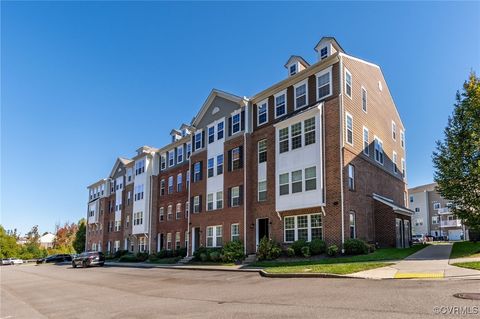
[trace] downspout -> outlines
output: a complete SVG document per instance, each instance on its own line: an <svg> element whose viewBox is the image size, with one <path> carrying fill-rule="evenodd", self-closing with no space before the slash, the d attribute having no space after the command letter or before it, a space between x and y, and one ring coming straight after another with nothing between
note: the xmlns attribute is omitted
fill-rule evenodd
<svg viewBox="0 0 480 319"><path fill-rule="evenodd" d="M343 65L343 57L340 55L340 97L340 114L339 118L340 122L340 146L339 150L340 156L340 175L341 183L340 181L341 195L341 237L342 247L341 251L344 253L343 245L345 240L345 227L344 204L344 195L343 164L344 139L343 134L343 116L344 112L343 105L343 72L344 74Z"/></svg>
<svg viewBox="0 0 480 319"><path fill-rule="evenodd" d="M188 186L187 184L188 190L188 195L187 201L188 205L187 226L187 233L189 237L189 239L187 243L187 257L191 256L189 252L190 250L190 242L194 240L191 235L190 228L190 217L191 213L190 209L192 206L190 200L191 202L191 196L190 198L191 192L191 178L192 172L190 171L191 167L191 155L193 152L193 145L191 137L190 138L191 147L190 150L190 155L188 159L188 167L187 172L188 176L186 176L186 182L188 179ZM187 148L187 154L188 152L188 146ZM192 250L192 254L193 256L193 252Z"/></svg>
<svg viewBox="0 0 480 319"><path fill-rule="evenodd" d="M246 166L248 162L247 159L248 159L247 152L247 147L246 135L249 130L249 103L247 99L245 97L245 122L246 120L245 126L245 130L243 134L244 138L244 145L243 149L244 153L243 156L244 168L244 185L243 196L242 201L243 199L244 215L243 229L244 235L244 253L246 256L247 252L247 236L246 231L247 227L246 218L246 207L247 199L246 201L247 184L246 180L247 176L246 172L247 172Z"/></svg>
<svg viewBox="0 0 480 319"><path fill-rule="evenodd" d="M149 221L148 240L149 244L148 247L148 251L150 255L151 253L151 232L153 220L152 219L152 182L153 166L151 168L151 173L149 177L149 197L148 201L149 213ZM154 164L154 154L152 157L152 165L155 165Z"/></svg>

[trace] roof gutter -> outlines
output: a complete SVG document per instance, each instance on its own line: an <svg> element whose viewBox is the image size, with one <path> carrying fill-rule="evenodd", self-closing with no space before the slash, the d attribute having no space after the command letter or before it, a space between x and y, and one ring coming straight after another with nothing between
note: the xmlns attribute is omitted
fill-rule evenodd
<svg viewBox="0 0 480 319"><path fill-rule="evenodd" d="M339 80L340 88L340 111L339 118L340 124L339 122L340 134L339 133L340 145L339 151L340 159L340 180L341 212L341 240L342 246L341 250L344 254L344 250L343 246L345 241L345 231L344 196L344 189L343 170L343 166L344 158L343 160L344 144L344 139L343 135L344 131L343 126L343 116L344 112L343 97L344 96L343 91L343 58L340 54L339 58L340 72L340 82Z"/></svg>

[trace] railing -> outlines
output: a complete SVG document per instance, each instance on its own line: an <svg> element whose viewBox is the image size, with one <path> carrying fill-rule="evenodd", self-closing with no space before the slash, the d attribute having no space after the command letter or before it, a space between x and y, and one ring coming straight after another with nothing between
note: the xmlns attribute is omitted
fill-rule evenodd
<svg viewBox="0 0 480 319"><path fill-rule="evenodd" d="M448 207L442 207L444 208L439 208L438 210L438 214L449 214L451 213L451 209Z"/></svg>
<svg viewBox="0 0 480 319"><path fill-rule="evenodd" d="M458 227L462 226L461 221L461 220L456 219L458 220L448 220L444 221L442 220L440 224L441 227Z"/></svg>

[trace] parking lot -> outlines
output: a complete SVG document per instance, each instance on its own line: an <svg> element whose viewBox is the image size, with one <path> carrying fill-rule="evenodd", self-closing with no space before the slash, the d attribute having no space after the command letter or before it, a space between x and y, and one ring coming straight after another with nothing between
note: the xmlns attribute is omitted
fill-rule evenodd
<svg viewBox="0 0 480 319"><path fill-rule="evenodd" d="M480 281L471 280L463 281L452 280L446 281L385 280L339 279L274 279L264 278L255 273L107 267L100 268L74 269L67 265L23 265L0 267L1 283L1 318L195 318L290 318L294 317L311 318L335 317L340 318L446 318L450 316L436 314L434 307L451 306L478 306L480 302L454 298L452 294L460 292L480 292Z"/></svg>

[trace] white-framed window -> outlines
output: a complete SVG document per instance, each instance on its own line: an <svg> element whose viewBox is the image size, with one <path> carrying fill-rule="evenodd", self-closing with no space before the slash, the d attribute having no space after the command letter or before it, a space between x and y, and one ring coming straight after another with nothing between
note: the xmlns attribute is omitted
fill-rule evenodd
<svg viewBox="0 0 480 319"><path fill-rule="evenodd" d="M261 140L260 140L257 145L258 149L258 162L259 164L267 161L267 140L265 139Z"/></svg>
<svg viewBox="0 0 480 319"><path fill-rule="evenodd" d="M202 147L202 132L200 131L195 134L195 140L194 138L195 146L195 150L201 149Z"/></svg>
<svg viewBox="0 0 480 319"><path fill-rule="evenodd" d="M199 213L200 211L200 196L196 196L194 197L193 212L195 213Z"/></svg>
<svg viewBox="0 0 480 319"><path fill-rule="evenodd" d="M232 116L232 135L238 132L240 132L241 128L241 117L240 113L237 113Z"/></svg>
<svg viewBox="0 0 480 319"><path fill-rule="evenodd" d="M231 241L240 240L240 235L239 224L237 223L235 224L231 224Z"/></svg>
<svg viewBox="0 0 480 319"><path fill-rule="evenodd" d="M174 191L174 178L173 176L169 176L168 181L168 194L172 194Z"/></svg>
<svg viewBox="0 0 480 319"><path fill-rule="evenodd" d="M182 163L183 161L183 156L184 148L183 146L179 146L178 148L177 146L177 163Z"/></svg>
<svg viewBox="0 0 480 319"><path fill-rule="evenodd" d="M208 127L208 143L210 144L214 142L215 140L215 125Z"/></svg>
<svg viewBox="0 0 480 319"><path fill-rule="evenodd" d="M144 197L144 185L142 184L140 185L135 186L134 200L137 201L142 200Z"/></svg>
<svg viewBox="0 0 480 319"><path fill-rule="evenodd" d="M320 51L320 59L322 60L328 57L328 47L323 47Z"/></svg>
<svg viewBox="0 0 480 319"><path fill-rule="evenodd" d="M275 118L277 118L286 114L286 91L281 91L283 92L278 93L274 96L275 106Z"/></svg>
<svg viewBox="0 0 480 319"><path fill-rule="evenodd" d="M400 130L400 135L401 147L404 148L405 148L405 135L403 130Z"/></svg>
<svg viewBox="0 0 480 319"><path fill-rule="evenodd" d="M315 190L316 188L316 167L314 166L305 169L305 191Z"/></svg>
<svg viewBox="0 0 480 319"><path fill-rule="evenodd" d="M321 214L311 214L307 215L301 215L284 217L284 242L289 243L298 240L303 240L310 241L314 239L322 239L322 225Z"/></svg>
<svg viewBox="0 0 480 319"><path fill-rule="evenodd" d="M236 207L240 205L240 187L238 186L236 186L231 188L231 207Z"/></svg>
<svg viewBox="0 0 480 319"><path fill-rule="evenodd" d="M369 156L369 132L368 128L364 127L363 128L363 154Z"/></svg>
<svg viewBox="0 0 480 319"><path fill-rule="evenodd" d="M232 149L231 154L231 161L232 159L231 166L232 170L240 169L242 165L241 164L241 160L240 147L235 147L237 148Z"/></svg>
<svg viewBox="0 0 480 319"><path fill-rule="evenodd" d="M176 206L176 218L177 220L181 219L182 211L182 205L181 203L177 203Z"/></svg>
<svg viewBox="0 0 480 319"><path fill-rule="evenodd" d="M348 164L348 189L353 191L354 189L355 191L355 168L352 164Z"/></svg>
<svg viewBox="0 0 480 319"><path fill-rule="evenodd" d="M294 86L294 94L295 108L296 110L305 106L308 104L308 100L307 95L308 97L308 91L307 80L305 80L300 83Z"/></svg>
<svg viewBox="0 0 480 319"><path fill-rule="evenodd" d="M136 225L142 225L143 223L143 212L136 212L134 213L134 217L133 224Z"/></svg>
<svg viewBox="0 0 480 319"><path fill-rule="evenodd" d="M434 210L439 210L441 208L441 204L437 202L433 204L433 206Z"/></svg>
<svg viewBox="0 0 480 319"><path fill-rule="evenodd" d="M223 120L217 124L217 140L220 140L224 138L224 122Z"/></svg>
<svg viewBox="0 0 480 319"><path fill-rule="evenodd" d="M169 167L170 167L174 166L175 162L174 164L175 159L175 157L174 159L175 154L174 150L172 150L168 152L168 157Z"/></svg>
<svg viewBox="0 0 480 319"><path fill-rule="evenodd" d="M367 112L367 91L362 85L361 89L362 97L362 109L366 114Z"/></svg>
<svg viewBox="0 0 480 319"><path fill-rule="evenodd" d="M191 143L187 143L187 147L186 147L187 149L186 154L186 158L189 159L192 151L192 147Z"/></svg>
<svg viewBox="0 0 480 319"><path fill-rule="evenodd" d="M223 174L223 158L224 160L223 154L221 154L217 156L217 175L219 175Z"/></svg>
<svg viewBox="0 0 480 319"><path fill-rule="evenodd" d="M142 159L142 160L135 162L135 175L139 175L143 173L144 173L145 169L145 159Z"/></svg>
<svg viewBox="0 0 480 319"><path fill-rule="evenodd" d="M167 233L167 250L172 250L172 235L171 233Z"/></svg>
<svg viewBox="0 0 480 319"><path fill-rule="evenodd" d="M200 162L196 162L194 165L194 182L197 182L201 180L201 164Z"/></svg>
<svg viewBox="0 0 480 319"><path fill-rule="evenodd" d="M162 179L160 183L160 195L165 195L165 179Z"/></svg>
<svg viewBox="0 0 480 319"><path fill-rule="evenodd" d="M176 232L175 235L175 250L181 249L179 248L181 247L180 244L181 241L180 232Z"/></svg>
<svg viewBox="0 0 480 319"><path fill-rule="evenodd" d="M351 211L349 213L349 222L350 238L355 239L356 237L356 219L355 212Z"/></svg>
<svg viewBox="0 0 480 319"><path fill-rule="evenodd" d="M415 208L415 212L417 213L420 212L420 208L416 207L418 208Z"/></svg>
<svg viewBox="0 0 480 319"><path fill-rule="evenodd" d="M304 142L305 146L307 146L315 143L316 142L315 125L315 117L313 117L308 119L304 120Z"/></svg>
<svg viewBox="0 0 480 319"><path fill-rule="evenodd" d="M177 192L181 192L182 191L183 181L182 173L178 173L180 174L177 174Z"/></svg>
<svg viewBox="0 0 480 319"><path fill-rule="evenodd" d="M397 153L394 151L393 150L392 159L393 170L395 174L398 172L397 161Z"/></svg>
<svg viewBox="0 0 480 319"><path fill-rule="evenodd" d="M160 222L164 221L164 207L160 207L159 210L159 220Z"/></svg>
<svg viewBox="0 0 480 319"><path fill-rule="evenodd" d="M209 158L207 162L207 174L208 178L210 178L214 176L214 158Z"/></svg>
<svg viewBox="0 0 480 319"><path fill-rule="evenodd" d="M302 147L302 122L299 122L292 125L291 126L291 148L292 150L297 149Z"/></svg>
<svg viewBox="0 0 480 319"><path fill-rule="evenodd" d="M212 193L208 194L207 195L207 208L206 206L207 211L210 211L214 209L214 194Z"/></svg>
<svg viewBox="0 0 480 319"><path fill-rule="evenodd" d="M257 126L259 126L268 122L268 99L265 100L257 104Z"/></svg>
<svg viewBox="0 0 480 319"><path fill-rule="evenodd" d="M397 132L396 124L393 120L392 122L392 138L395 142L396 140L396 133L397 135L396 131Z"/></svg>
<svg viewBox="0 0 480 319"><path fill-rule="evenodd" d="M320 100L330 96L332 93L332 76L331 67L327 69L316 74L317 92L317 100Z"/></svg>
<svg viewBox="0 0 480 319"><path fill-rule="evenodd" d="M376 161L381 164L383 165L384 163L384 156L383 145L383 141L379 139L379 138L375 136L374 138L375 160Z"/></svg>
<svg viewBox="0 0 480 319"><path fill-rule="evenodd" d="M168 205L167 208L167 220L173 220L173 207L172 205Z"/></svg>
<svg viewBox="0 0 480 319"><path fill-rule="evenodd" d="M216 194L216 209L223 209L223 191L218 191Z"/></svg>
<svg viewBox="0 0 480 319"><path fill-rule="evenodd" d="M432 224L437 225L435 224L439 224L440 220L440 217L438 216L432 216Z"/></svg>
<svg viewBox="0 0 480 319"><path fill-rule="evenodd" d="M209 247L221 247L223 244L223 229L221 225L217 225L219 226L208 226L206 230L206 246Z"/></svg>
<svg viewBox="0 0 480 319"><path fill-rule="evenodd" d="M353 119L352 115L347 112L346 115L346 142L351 145L353 146Z"/></svg>
<svg viewBox="0 0 480 319"><path fill-rule="evenodd" d="M139 237L138 247L140 252L142 252L146 251L146 238L144 237Z"/></svg>
<svg viewBox="0 0 480 319"><path fill-rule="evenodd" d="M295 75L297 72L297 64L295 63L289 66L289 72L290 76Z"/></svg>
<svg viewBox="0 0 480 319"><path fill-rule="evenodd" d="M350 72L345 67L345 92L348 97L352 98L352 85L353 81L352 80L352 76Z"/></svg>
<svg viewBox="0 0 480 319"><path fill-rule="evenodd" d="M279 192L280 196L289 194L289 173L279 174Z"/></svg>
<svg viewBox="0 0 480 319"><path fill-rule="evenodd" d="M114 231L120 231L121 224L121 220L116 220L115 222Z"/></svg>
<svg viewBox="0 0 480 319"><path fill-rule="evenodd" d="M414 202L414 198L412 194L409 198L411 204L412 203Z"/></svg>
<svg viewBox="0 0 480 319"><path fill-rule="evenodd" d="M406 168L405 159L402 158L401 161L401 163L402 175L404 179L406 176Z"/></svg>
<svg viewBox="0 0 480 319"><path fill-rule="evenodd" d="M292 189L292 194L301 192L303 191L303 187L302 170L295 170L297 171L292 171L291 176L292 182L291 191Z"/></svg>
<svg viewBox="0 0 480 319"><path fill-rule="evenodd" d="M258 200L259 202L264 201L266 201L267 197L267 182L266 180L264 181L259 181L258 184Z"/></svg>
<svg viewBox="0 0 480 319"><path fill-rule="evenodd" d="M286 127L279 130L279 153L289 152L289 127Z"/></svg>

